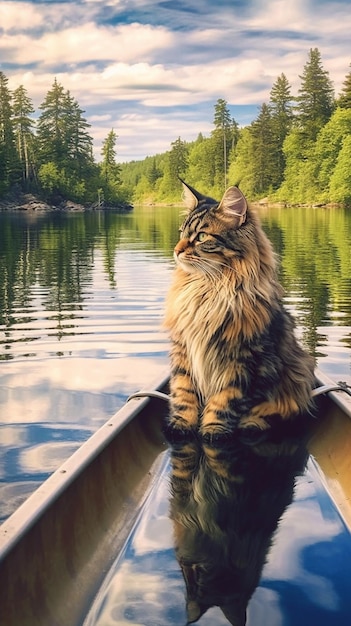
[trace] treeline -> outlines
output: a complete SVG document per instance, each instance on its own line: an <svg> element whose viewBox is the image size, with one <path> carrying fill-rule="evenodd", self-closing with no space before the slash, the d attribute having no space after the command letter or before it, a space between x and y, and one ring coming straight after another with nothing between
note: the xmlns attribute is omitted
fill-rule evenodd
<svg viewBox="0 0 351 626"><path fill-rule="evenodd" d="M112 128L103 143L101 154L101 163L97 164L93 157L93 140L89 132L90 125L84 117L84 112L74 98L56 79L39 108L40 113L36 121L33 116L35 112L31 99L22 84L11 93L8 87L8 78L0 71L0 198L10 191L18 190L35 192L54 203L63 198L68 198L81 202L91 202L113 204L128 200L120 178L120 167L116 161L116 145L117 135Z"/></svg>
<svg viewBox="0 0 351 626"><path fill-rule="evenodd" d="M251 201L262 198L294 204L309 203L332 203L351 204L351 70L347 75L337 99L328 73L323 67L320 53L317 48L310 50L301 77L299 92L294 96L288 78L282 73L273 84L268 102L261 105L256 119L249 125L240 129L223 98L218 99L214 109L213 130L208 138L200 133L194 142L185 142L179 135L165 153L122 164L116 162L116 132L112 129L103 143L100 163L95 162L93 156L93 141L89 131L90 127L79 104L56 79L39 108L40 113L35 120L32 102L22 84L11 93L4 73L0 71L0 197L14 188L37 192L53 203L62 197L84 202L113 204L131 200L135 202L179 202L181 192L179 177L214 197L220 197L227 184L237 184Z"/></svg>
<svg viewBox="0 0 351 626"><path fill-rule="evenodd" d="M179 176L197 188L217 198L221 196L227 184L237 184L251 201L267 197L271 200L293 204L314 203L332 203L351 204L351 71L347 74L340 94L337 99L328 73L323 67L319 50L315 48L310 50L300 78L299 94L293 95L290 83L284 74L280 75L272 87L269 100L260 107L257 118L249 125L241 129L231 115L226 101L218 98L214 112L214 128L209 138L200 134L195 142L187 142L178 137L172 144L168 152L121 165L121 179L136 202L179 201L180 195Z"/></svg>

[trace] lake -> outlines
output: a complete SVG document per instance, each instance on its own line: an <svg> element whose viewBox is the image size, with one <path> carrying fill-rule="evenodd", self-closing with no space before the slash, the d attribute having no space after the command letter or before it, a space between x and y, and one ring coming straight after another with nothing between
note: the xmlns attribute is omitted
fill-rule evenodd
<svg viewBox="0 0 351 626"><path fill-rule="evenodd" d="M136 207L132 213L122 215L111 212L63 213L0 213L0 520L4 519L84 441L112 415L132 392L151 384L168 366L168 341L162 327L164 301L173 268L173 247L178 238L182 207ZM259 210L265 230L281 258L280 279L286 291L285 304L296 319L298 337L315 357L319 367L334 379L351 381L351 212L346 209L300 208L289 209L263 208Z"/></svg>

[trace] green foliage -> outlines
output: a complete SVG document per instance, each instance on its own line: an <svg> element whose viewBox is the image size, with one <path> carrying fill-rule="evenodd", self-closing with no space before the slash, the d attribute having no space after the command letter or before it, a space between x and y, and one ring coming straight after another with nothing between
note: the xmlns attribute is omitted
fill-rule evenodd
<svg viewBox="0 0 351 626"><path fill-rule="evenodd" d="M121 200L121 192L120 187L121 183L120 178L120 167L116 161L116 149L117 135L112 128L103 143L101 152L102 156L102 161L100 165L100 175L101 187L103 194L103 199L107 205L117 203Z"/></svg>
<svg viewBox="0 0 351 626"><path fill-rule="evenodd" d="M319 49L310 49L301 77L301 85L297 96L292 96L290 84L284 73L280 74L272 86L269 102L260 105L256 119L249 125L240 129L232 116L227 101L219 97L214 105L213 129L208 138L200 133L194 142L186 142L178 135L167 152L128 163L118 164L116 150L117 136L113 128L103 142L101 164L94 163L89 125L79 104L56 79L40 107L41 112L35 129L32 103L23 86L10 93L5 75L0 71L0 196L16 183L27 189L39 185L46 197L53 200L59 195L83 202L105 201L109 205L132 199L141 203L178 203L181 196L180 177L213 197L220 198L228 184L238 184L250 200L266 197L291 204L339 202L350 204L348 148L351 131L351 71L347 75L336 104L331 81L323 67Z"/></svg>
<svg viewBox="0 0 351 626"><path fill-rule="evenodd" d="M316 177L319 183L319 190L318 199L327 201L332 198L334 202L340 201L340 194L335 192L335 186L330 187L333 175L344 140L351 135L351 109L343 108L337 108L329 121L321 130L317 138L314 151L314 156Z"/></svg>
<svg viewBox="0 0 351 626"><path fill-rule="evenodd" d="M39 179L44 190L48 195L52 195L55 193L62 193L65 187L64 173L60 171L57 165L53 162L44 163L40 168L39 173Z"/></svg>
<svg viewBox="0 0 351 626"><path fill-rule="evenodd" d="M0 194L8 190L13 182L15 182L18 173L19 165L19 161L16 150L15 137L12 120L13 116L13 111L11 101L11 94L8 88L8 80L4 73L0 71Z"/></svg>
<svg viewBox="0 0 351 626"><path fill-rule="evenodd" d="M39 158L39 181L43 184L43 188L46 193L60 193L64 195L68 194L72 199L81 200L87 199L87 187L85 181L91 177L94 170L94 163L92 155L92 139L87 130L90 126L83 116L84 112L69 91L65 91L62 85L55 80L52 87L47 94L45 100L39 107L42 112L39 118L36 138ZM60 181L57 181L57 172L59 172Z"/></svg>
<svg viewBox="0 0 351 626"><path fill-rule="evenodd" d="M240 132L240 136L235 150L232 156L231 163L228 174L228 177L231 183L240 187L240 188L247 197L252 198L254 194L254 188L255 186L253 170L250 166L254 157L254 139L250 127L246 127Z"/></svg>
<svg viewBox="0 0 351 626"><path fill-rule="evenodd" d="M297 115L299 125L307 141L311 140L315 141L319 131L329 119L334 109L334 91L327 71L323 69L319 49L310 49L308 60L304 67L304 69L301 79L301 86L299 90L299 94L296 99L297 103Z"/></svg>
<svg viewBox="0 0 351 626"><path fill-rule="evenodd" d="M339 107L344 108L350 109L351 107L351 70L347 75L344 82L343 81L343 85L337 104Z"/></svg>
<svg viewBox="0 0 351 626"><path fill-rule="evenodd" d="M219 98L215 104L214 122L215 129L211 133L214 169L212 187L220 193L224 191L227 186L227 176L230 150L235 146L238 140L238 126L235 120L231 118L230 112L226 100Z"/></svg>
<svg viewBox="0 0 351 626"><path fill-rule="evenodd" d="M277 167L275 155L274 133L273 120L270 108L267 104L263 104L256 120L247 128L242 131L229 171L231 183L239 184L242 191L252 199L265 196L267 192L277 186Z"/></svg>
<svg viewBox="0 0 351 626"><path fill-rule="evenodd" d="M306 202L312 202L316 199L316 195L318 190L317 181L314 175L314 165L311 156L313 153L313 145L306 143L304 136L300 128L294 128L286 138L283 146L286 162L285 175L285 179L279 190L276 194L276 198L291 204L298 204Z"/></svg>
<svg viewBox="0 0 351 626"><path fill-rule="evenodd" d="M215 163L214 156L215 146L212 138L203 138L201 135L190 147L188 165L188 170L186 175L187 181L195 187L201 189L202 187L207 190L207 193L211 194L213 189L215 174Z"/></svg>
<svg viewBox="0 0 351 626"><path fill-rule="evenodd" d="M31 100L28 96L26 89L21 84L13 93L13 126L16 143L18 157L21 165L22 177L25 188L29 183L35 179L36 173L34 125L34 122L31 116L35 111Z"/></svg>
<svg viewBox="0 0 351 626"><path fill-rule="evenodd" d="M337 202L351 205L351 134L348 134L343 140L341 149L338 155L337 162L330 180L329 193L334 202Z"/></svg>
<svg viewBox="0 0 351 626"><path fill-rule="evenodd" d="M188 150L187 143L179 137L175 141L171 143L171 149L167 154L165 162L165 166L163 176L158 188L159 195L164 200L173 198L174 196L179 195L181 188L179 177L184 178L188 165Z"/></svg>
<svg viewBox="0 0 351 626"><path fill-rule="evenodd" d="M272 176L272 185L273 189L278 189L284 179L285 163L285 157L283 148L285 140L292 127L293 121L293 108L291 92L291 88L286 76L282 73L277 79L272 88L270 94L270 100L269 104L271 116L271 129L272 135L271 139L272 163L273 167Z"/></svg>

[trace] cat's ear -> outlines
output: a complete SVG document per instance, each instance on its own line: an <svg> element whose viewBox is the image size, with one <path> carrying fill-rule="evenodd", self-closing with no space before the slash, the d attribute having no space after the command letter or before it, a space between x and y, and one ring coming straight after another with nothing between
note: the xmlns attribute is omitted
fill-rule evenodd
<svg viewBox="0 0 351 626"><path fill-rule="evenodd" d="M199 204L199 203L207 200L207 197L203 195L179 178L182 184L183 188L183 199L189 211L190 212L196 208Z"/></svg>
<svg viewBox="0 0 351 626"><path fill-rule="evenodd" d="M244 196L238 187L232 186L226 190L220 203L217 210L222 213L223 217L230 220L234 219L236 222L236 226L239 227L245 222L247 209L247 202Z"/></svg>

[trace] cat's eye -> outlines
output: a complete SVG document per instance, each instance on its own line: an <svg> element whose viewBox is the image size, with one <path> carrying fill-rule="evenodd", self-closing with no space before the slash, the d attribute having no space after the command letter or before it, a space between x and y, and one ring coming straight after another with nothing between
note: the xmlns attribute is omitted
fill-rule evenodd
<svg viewBox="0 0 351 626"><path fill-rule="evenodd" d="M203 232L202 232L198 233L198 234L196 238L198 242L202 242L206 240L208 236L207 233Z"/></svg>

